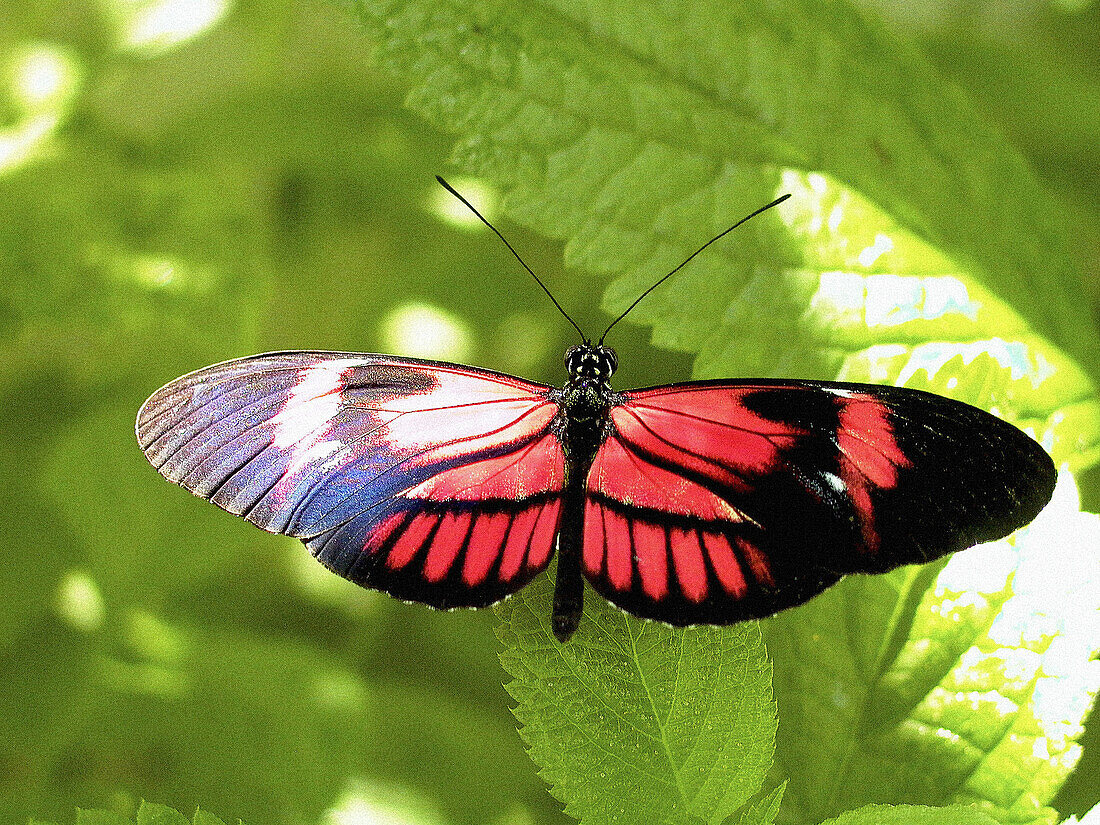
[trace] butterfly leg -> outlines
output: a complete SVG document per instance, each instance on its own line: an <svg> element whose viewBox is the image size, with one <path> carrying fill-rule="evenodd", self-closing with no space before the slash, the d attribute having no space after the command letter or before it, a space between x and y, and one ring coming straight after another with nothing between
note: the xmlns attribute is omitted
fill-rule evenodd
<svg viewBox="0 0 1100 825"><path fill-rule="evenodd" d="M583 579L581 571L581 562L584 508L584 490L578 485L570 485L565 494L564 510L559 528L557 566L553 603L552 628L557 639L564 644L573 634L579 625L583 609Z"/></svg>

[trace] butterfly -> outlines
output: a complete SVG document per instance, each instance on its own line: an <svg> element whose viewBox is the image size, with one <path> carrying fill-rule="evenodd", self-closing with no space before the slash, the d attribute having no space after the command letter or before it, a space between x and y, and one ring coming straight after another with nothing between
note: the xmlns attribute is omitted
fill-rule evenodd
<svg viewBox="0 0 1100 825"><path fill-rule="evenodd" d="M298 537L323 565L357 584L440 609L488 606L518 591L557 559L551 627L559 641L566 642L580 625L586 580L604 598L633 615L678 626L736 623L801 604L851 573L879 573L1003 537L1032 520L1053 495L1055 465L1039 444L1010 424L973 406L914 389L840 382L754 379L697 381L618 392L610 384L618 360L613 348L583 337L565 353L566 382L558 388L471 366L374 354L302 351L261 354L206 367L168 383L147 400L137 416L137 441L151 463L164 477L269 532ZM439 179L494 230L468 201Z"/></svg>

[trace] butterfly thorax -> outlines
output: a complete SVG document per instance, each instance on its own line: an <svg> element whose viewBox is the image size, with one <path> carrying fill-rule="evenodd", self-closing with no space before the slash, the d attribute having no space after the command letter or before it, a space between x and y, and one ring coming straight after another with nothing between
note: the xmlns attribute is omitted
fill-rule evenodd
<svg viewBox="0 0 1100 825"><path fill-rule="evenodd" d="M564 387L554 392L554 399L559 405L559 412L552 424L552 429L559 439L567 459L568 468L586 471L609 432L610 424L609 411L618 401L617 394L612 390L609 380L617 365L617 358L613 349L600 345L584 344L570 348L565 355L565 363L570 376Z"/></svg>

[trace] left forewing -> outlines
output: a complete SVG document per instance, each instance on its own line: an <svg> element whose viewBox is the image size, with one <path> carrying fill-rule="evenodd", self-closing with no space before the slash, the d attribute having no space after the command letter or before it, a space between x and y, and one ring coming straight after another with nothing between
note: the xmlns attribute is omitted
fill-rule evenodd
<svg viewBox="0 0 1100 825"><path fill-rule="evenodd" d="M360 583L435 606L487 604L516 589L548 563L557 526L560 492L564 483L564 459L549 426L558 409L545 387L500 374L447 364L354 353L290 352L256 356L209 367L171 382L151 396L138 415L137 440L151 463L167 478L264 529L303 539L319 559L337 572Z"/></svg>

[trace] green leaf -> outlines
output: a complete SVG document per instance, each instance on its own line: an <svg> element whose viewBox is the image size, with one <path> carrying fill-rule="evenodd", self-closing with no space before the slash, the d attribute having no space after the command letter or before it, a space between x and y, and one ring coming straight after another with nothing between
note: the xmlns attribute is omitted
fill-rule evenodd
<svg viewBox="0 0 1100 825"><path fill-rule="evenodd" d="M770 674L757 623L747 623L726 629L707 628L679 629L635 619L596 599L589 599L579 631L568 644L559 644L550 632L551 592L547 578L535 582L497 608L505 648L500 659L513 680L507 684L530 754L569 814L587 823L718 823L741 807L758 789L770 762L775 730L774 708L769 688Z"/></svg>
<svg viewBox="0 0 1100 825"><path fill-rule="evenodd" d="M76 814L75 825L132 825L132 820L119 814L107 811L86 809L78 809Z"/></svg>
<svg viewBox="0 0 1100 825"><path fill-rule="evenodd" d="M1100 459L1100 408L1092 375L1100 358L1060 212L1020 155L953 89L945 87L920 57L842 3L708 3L603 5L564 0L430 3L425 0L356 0L353 5L381 43L386 65L410 87L409 105L458 137L455 159L503 186L511 216L567 243L566 261L600 275L618 273L605 305L619 309L713 234L782 190L796 196L703 256L639 306L634 318L652 325L657 343L698 353L696 375L815 375L920 386L989 408L1035 435L1059 461L1078 471ZM792 710L784 714L785 735L805 740L780 756L797 763L787 800L799 781L807 787L786 807L827 815L897 789L896 763L921 765L915 744L886 759L864 747L875 731L878 685L906 644L932 570L907 570L873 580L857 579L788 620L786 646L773 644ZM957 790L1011 819L1049 799L1051 779L1028 760L1008 781L997 742L987 743L978 785ZM953 793L940 774L909 772L914 795ZM948 767L978 777L977 767L957 759ZM1070 754L1050 769L1063 778ZM937 748L934 729L919 747ZM949 666L924 690L950 678Z"/></svg>
<svg viewBox="0 0 1100 825"><path fill-rule="evenodd" d="M140 806L135 819L135 825L189 825L186 817L177 811L166 806L143 801Z"/></svg>
<svg viewBox="0 0 1100 825"><path fill-rule="evenodd" d="M777 818L787 783L783 783L759 800L745 809L738 820L738 825L771 825Z"/></svg>
<svg viewBox="0 0 1100 825"><path fill-rule="evenodd" d="M382 45L383 62L409 86L408 105L457 136L456 160L503 186L510 215L548 235L567 240L566 260L596 273L620 275L607 294L607 307L619 310L712 235L783 190L797 197L720 243L641 304L631 318L652 324L656 343L698 353L697 375L791 375L925 381L997 409L1033 432L1076 469L1100 459L1100 413L1093 379L1100 350L1060 211L1018 152L910 49L844 3L767 2L749 5L706 0L609 6L564 0L436 3L425 0L349 0Z"/></svg>
<svg viewBox="0 0 1100 825"><path fill-rule="evenodd" d="M103 810L77 809L75 825L189 825L187 817L175 810L167 806L142 801L134 820L120 814ZM190 825L225 825L221 819L200 809L196 811ZM32 819L28 825L50 825Z"/></svg>
<svg viewBox="0 0 1100 825"><path fill-rule="evenodd" d="M1071 475L1063 474L1051 505L1033 523L1011 537L952 556L927 593L921 580L929 568L906 568L885 576L854 576L820 598L765 623L765 635L775 662L775 686L781 721L776 754L779 772L789 780L780 822L813 822L868 801L933 804L972 803L1003 823L1056 822L1055 812L1045 807L1078 760L1084 719L1100 686L1100 570L1079 561L1100 543L1100 517L1079 512Z"/></svg>
<svg viewBox="0 0 1100 825"><path fill-rule="evenodd" d="M938 808L905 805L897 806L870 805L856 810L847 812L836 818L823 823L821 825L992 825L995 821L983 813L972 808L957 806Z"/></svg>

